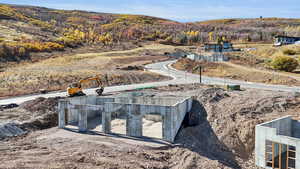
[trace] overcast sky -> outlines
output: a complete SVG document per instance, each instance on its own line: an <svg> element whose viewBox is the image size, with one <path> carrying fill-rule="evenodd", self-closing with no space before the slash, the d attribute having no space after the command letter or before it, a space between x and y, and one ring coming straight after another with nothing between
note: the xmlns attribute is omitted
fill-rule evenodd
<svg viewBox="0 0 300 169"><path fill-rule="evenodd" d="M60 9L75 9L99 12L113 13L140 14L165 18L183 22L196 21L226 18L256 18L260 16L267 17L277 17L296 18L300 18L300 0L0 0L0 3L18 4L27 5L33 5L46 7Z"/></svg>

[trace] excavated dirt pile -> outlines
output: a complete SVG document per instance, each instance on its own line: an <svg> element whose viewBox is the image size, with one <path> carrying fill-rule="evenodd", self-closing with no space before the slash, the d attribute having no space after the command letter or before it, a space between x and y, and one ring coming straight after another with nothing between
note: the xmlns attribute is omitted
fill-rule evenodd
<svg viewBox="0 0 300 169"><path fill-rule="evenodd" d="M287 115L292 115L296 118L300 117L297 111L300 107L300 98L298 94L287 93L281 92L261 91L252 90L228 92L220 88L209 88L198 92L196 100L194 101L190 116L197 114L200 116L199 125L182 128L177 137L176 142L181 144L186 148L203 156L218 161L218 166L223 165L232 168L250 168L255 166L253 154L255 142L255 125L269 120Z"/></svg>
<svg viewBox="0 0 300 169"><path fill-rule="evenodd" d="M57 112L58 100L63 98L59 97L51 98L45 98L41 97L34 100L25 102L24 103L20 105L20 107L30 112L32 112L32 117L27 121L21 124L21 128L28 130L34 130L45 129L57 126L58 124L58 114Z"/></svg>
<svg viewBox="0 0 300 169"><path fill-rule="evenodd" d="M41 97L34 100L22 103L19 107L15 108L14 107L0 110L0 137L3 138L21 135L26 133L30 131L45 129L57 126L57 120L58 116L57 111L58 100L62 98L58 97L54 98L43 98Z"/></svg>

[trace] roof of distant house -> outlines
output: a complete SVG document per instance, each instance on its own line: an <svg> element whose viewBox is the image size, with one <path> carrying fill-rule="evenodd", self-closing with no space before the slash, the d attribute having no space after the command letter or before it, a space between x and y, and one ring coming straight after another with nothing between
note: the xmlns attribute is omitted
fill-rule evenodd
<svg viewBox="0 0 300 169"><path fill-rule="evenodd" d="M291 38L300 39L300 37L296 37L288 36L280 35L276 35L275 38L283 37L286 38Z"/></svg>

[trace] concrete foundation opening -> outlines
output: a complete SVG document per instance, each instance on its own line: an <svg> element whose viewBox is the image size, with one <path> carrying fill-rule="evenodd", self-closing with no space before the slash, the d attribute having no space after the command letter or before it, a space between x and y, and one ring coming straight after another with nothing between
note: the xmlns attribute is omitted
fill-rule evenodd
<svg viewBox="0 0 300 169"><path fill-rule="evenodd" d="M108 134L114 133L125 134L128 136L137 137L147 136L148 137L157 137L169 142L173 142L178 131L185 116L186 112L190 111L192 104L192 97L174 96L160 96L156 93L134 92L130 92L117 95L107 96L84 96L64 99L59 101L59 128L67 128L66 124L76 124L79 132L86 132L92 129L97 129L102 132ZM147 128L147 124L151 123L154 124L156 130L152 130L151 128Z"/></svg>
<svg viewBox="0 0 300 169"><path fill-rule="evenodd" d="M122 135L126 135L126 121L127 117L126 113L119 111L111 113L111 133L122 134Z"/></svg>
<svg viewBox="0 0 300 169"><path fill-rule="evenodd" d="M143 118L143 127L142 125L143 132L142 130L143 136L145 136L146 137L162 139L162 132L163 130L162 125L163 117L161 115L155 114L148 114L150 115L145 115Z"/></svg>

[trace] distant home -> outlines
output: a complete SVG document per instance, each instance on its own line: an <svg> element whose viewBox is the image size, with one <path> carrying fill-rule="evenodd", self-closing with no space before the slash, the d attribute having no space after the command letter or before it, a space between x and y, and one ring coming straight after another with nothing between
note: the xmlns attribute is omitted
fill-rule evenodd
<svg viewBox="0 0 300 169"><path fill-rule="evenodd" d="M227 61L229 60L228 56L223 54L224 53L219 53L213 52L215 53L209 52L204 52L202 53L191 53L186 56L188 58L192 60L199 61L217 62L222 62Z"/></svg>
<svg viewBox="0 0 300 169"><path fill-rule="evenodd" d="M205 52L229 52L233 51L233 48L232 43L228 42L229 41L225 41L221 43L208 43L204 44L204 48Z"/></svg>
<svg viewBox="0 0 300 169"><path fill-rule="evenodd" d="M274 41L274 45L277 46L285 45L294 44L298 41L300 41L300 37L296 37L282 36L275 36Z"/></svg>

